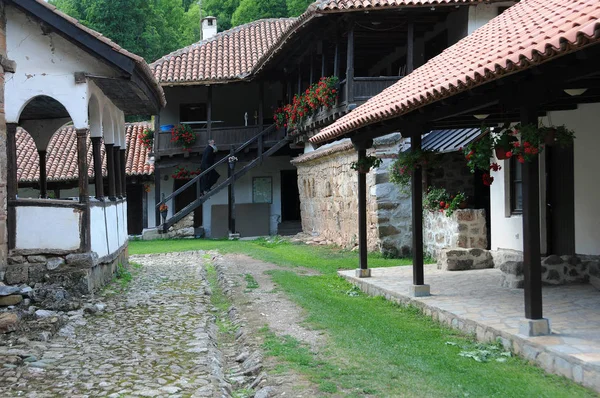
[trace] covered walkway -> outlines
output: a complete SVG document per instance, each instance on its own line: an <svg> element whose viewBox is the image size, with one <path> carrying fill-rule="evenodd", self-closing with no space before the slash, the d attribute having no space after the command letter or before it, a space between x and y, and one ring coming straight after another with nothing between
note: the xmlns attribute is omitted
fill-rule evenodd
<svg viewBox="0 0 600 398"><path fill-rule="evenodd" d="M501 271L497 269L452 272L437 269L436 265L425 265L425 273L431 288L431 296L421 297L412 297L407 294L412 283L412 267L371 268L371 278L356 278L354 270L340 271L340 275L358 286L365 292L371 295L383 296L392 301L413 305L442 323L468 333L475 333L479 341L495 341L499 336L506 347L536 363L547 371L564 376L600 392L600 296L595 288L590 284L544 287L542 292L545 314L551 321L551 335L530 337L519 334L519 321L524 318L523 289L501 288Z"/></svg>

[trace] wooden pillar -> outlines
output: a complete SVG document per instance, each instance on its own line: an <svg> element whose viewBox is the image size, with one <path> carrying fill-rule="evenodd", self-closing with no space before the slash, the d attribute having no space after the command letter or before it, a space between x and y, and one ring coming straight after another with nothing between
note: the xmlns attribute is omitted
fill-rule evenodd
<svg viewBox="0 0 600 398"><path fill-rule="evenodd" d="M297 89L297 94L299 95L301 94L302 86L302 81L301 66L299 66L298 71Z"/></svg>
<svg viewBox="0 0 600 398"><path fill-rule="evenodd" d="M17 161L16 136L17 124L13 123L6 123L7 133L7 171L7 200L9 201L17 199L18 184L17 177ZM7 210L8 249L10 250L15 248L16 232L16 211L15 207L9 204Z"/></svg>
<svg viewBox="0 0 600 398"><path fill-rule="evenodd" d="M259 85L258 111L259 132L262 132L264 129L263 123L264 115L264 82L260 80ZM257 145L257 156L262 164L263 154L264 136L262 135L258 138Z"/></svg>
<svg viewBox="0 0 600 398"><path fill-rule="evenodd" d="M213 91L213 87L209 85L208 87L208 91L207 96L208 94L207 109L207 135L209 140L212 139L212 107Z"/></svg>
<svg viewBox="0 0 600 398"><path fill-rule="evenodd" d="M77 129L76 132L77 143L78 163L79 197L79 202L86 205L82 213L81 229L80 234L81 241L80 244L80 251L85 252L89 252L91 249L91 227L89 201L89 183L87 155L88 150L87 145L87 137L90 129Z"/></svg>
<svg viewBox="0 0 600 398"><path fill-rule="evenodd" d="M346 96L348 105L354 103L354 93L353 89L354 81L354 23L355 22L351 21L348 28L347 51L347 60L346 83Z"/></svg>
<svg viewBox="0 0 600 398"><path fill-rule="evenodd" d="M339 55L340 49L339 40L336 36L335 50L334 57L334 67L333 73L335 77L339 77Z"/></svg>
<svg viewBox="0 0 600 398"><path fill-rule="evenodd" d="M47 198L47 182L46 159L46 150L38 150L39 164L39 174L40 196L42 198Z"/></svg>
<svg viewBox="0 0 600 398"><path fill-rule="evenodd" d="M236 234L235 219L235 184L233 180L228 187L228 218L229 234ZM228 162L228 178L232 178L235 173L235 162ZM229 156L235 156L234 146L231 146Z"/></svg>
<svg viewBox="0 0 600 398"><path fill-rule="evenodd" d="M411 178L412 206L412 229L413 239L412 246L413 268L413 284L409 290L409 295L417 297L426 296L430 295L429 285L424 284L423 238L423 196L422 179L423 171L420 166L416 166L413 171ZM411 151L421 151L421 137L424 130L422 127L417 127L412 131L411 138Z"/></svg>
<svg viewBox="0 0 600 398"><path fill-rule="evenodd" d="M102 172L101 145L102 145L102 137L92 137L91 139L92 143L94 168L96 199L100 200L104 200L103 177Z"/></svg>
<svg viewBox="0 0 600 398"><path fill-rule="evenodd" d="M540 223L539 216L540 212L539 203L539 163L536 158L533 162L524 162L523 167L522 187L523 191L523 250L524 284L525 316L527 319L538 320L543 318L542 301L541 261L540 248ZM536 108L525 108L521 110L521 124L538 124Z"/></svg>
<svg viewBox="0 0 600 398"><path fill-rule="evenodd" d="M311 85L314 81L314 54L311 48L310 58L310 62L309 81L309 85Z"/></svg>
<svg viewBox="0 0 600 398"><path fill-rule="evenodd" d="M160 201L161 203L161 169L156 164L154 171L155 193L155 226L158 227L161 225L161 218L159 209L157 206Z"/></svg>
<svg viewBox="0 0 600 398"><path fill-rule="evenodd" d="M286 103L289 104L292 102L293 95L292 94L292 82L290 81L288 81L286 87L286 97L284 97L284 106Z"/></svg>
<svg viewBox="0 0 600 398"><path fill-rule="evenodd" d="M322 50L321 59L321 77L325 77L326 75L326 59L325 50L323 46Z"/></svg>
<svg viewBox="0 0 600 398"><path fill-rule="evenodd" d="M407 74L411 73L414 69L414 23L409 21L407 31L407 47L406 45L407 51Z"/></svg>
<svg viewBox="0 0 600 398"><path fill-rule="evenodd" d="M119 150L120 152L120 146L114 146L113 149L114 169L115 189L115 193L117 198L122 198L122 189L121 174L120 172L121 168L121 164Z"/></svg>
<svg viewBox="0 0 600 398"><path fill-rule="evenodd" d="M359 251L359 268L356 273L356 277L371 277L369 268L368 270L367 247L367 222L366 189L366 175L369 170L360 170L356 173L358 174L358 229ZM352 141L357 152L359 162L366 157L366 150L372 146L373 140L369 140L365 141Z"/></svg>
<svg viewBox="0 0 600 398"><path fill-rule="evenodd" d="M108 194L109 200L113 201L116 200L116 190L115 171L114 148L114 144L105 144L106 159L107 163L108 185Z"/></svg>
<svg viewBox="0 0 600 398"><path fill-rule="evenodd" d="M120 163L121 191L121 196L126 198L126 149L120 149L119 154Z"/></svg>

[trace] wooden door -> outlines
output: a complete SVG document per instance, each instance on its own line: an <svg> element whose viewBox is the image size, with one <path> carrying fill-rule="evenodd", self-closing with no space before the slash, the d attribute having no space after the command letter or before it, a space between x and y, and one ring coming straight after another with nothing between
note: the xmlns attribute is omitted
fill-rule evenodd
<svg viewBox="0 0 600 398"><path fill-rule="evenodd" d="M127 212L128 234L131 235L138 235L142 233L143 227L143 197L145 193L143 184L129 184L126 186L127 204Z"/></svg>
<svg viewBox="0 0 600 398"><path fill-rule="evenodd" d="M301 219L300 212L300 203L298 186L297 181L297 170L281 170L281 190L282 212L282 222L287 221L298 221Z"/></svg>
<svg viewBox="0 0 600 398"><path fill-rule="evenodd" d="M547 254L568 255L575 254L574 196L574 155L572 146L564 148L556 146L550 146L545 149L546 158L547 230Z"/></svg>

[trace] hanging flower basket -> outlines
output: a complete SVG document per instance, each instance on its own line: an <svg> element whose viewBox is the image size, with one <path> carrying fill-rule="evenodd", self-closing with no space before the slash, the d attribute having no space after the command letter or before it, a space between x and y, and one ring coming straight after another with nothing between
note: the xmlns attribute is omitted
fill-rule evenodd
<svg viewBox="0 0 600 398"><path fill-rule="evenodd" d="M200 169L192 170L188 170L183 166L179 166L171 176L172 178L177 180L184 179L190 179L200 174L201 170Z"/></svg>
<svg viewBox="0 0 600 398"><path fill-rule="evenodd" d="M375 156L367 156L363 158L351 163L351 169L358 171L359 173L363 173L365 174L369 172L371 168L377 167L381 165L382 161L381 159Z"/></svg>
<svg viewBox="0 0 600 398"><path fill-rule="evenodd" d="M407 191L410 186L412 173L418 165L424 169L436 166L436 152L434 151L425 150L400 152L396 161L394 161L390 167L390 181L399 185L403 191Z"/></svg>
<svg viewBox="0 0 600 398"><path fill-rule="evenodd" d="M190 151L192 147L196 140L196 135L190 126L186 124L179 124L174 127L171 131L171 142L174 142L182 146L185 151Z"/></svg>

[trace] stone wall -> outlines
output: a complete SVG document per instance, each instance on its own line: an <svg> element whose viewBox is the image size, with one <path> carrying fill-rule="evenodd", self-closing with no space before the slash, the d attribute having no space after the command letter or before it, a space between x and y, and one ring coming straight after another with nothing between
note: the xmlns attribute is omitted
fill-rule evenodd
<svg viewBox="0 0 600 398"><path fill-rule="evenodd" d="M465 193L468 198L474 198L474 177L467 166L464 155L460 152L445 153L438 155L437 158L441 162L436 168L428 170L427 177L427 185L439 188L445 188L449 193L454 194L460 192Z"/></svg>
<svg viewBox="0 0 600 398"><path fill-rule="evenodd" d="M7 217L7 175L6 171L7 163L6 140L6 125L4 107L4 68L0 64L0 271L6 269L8 248L7 243L7 227L6 223ZM6 20L4 6L4 2L0 0L0 59L6 59Z"/></svg>
<svg viewBox="0 0 600 398"><path fill-rule="evenodd" d="M485 210L481 209L464 209L455 211L449 218L445 213L424 211L424 242L425 252L433 258L437 258L443 248L466 248L487 249L487 227L486 223Z"/></svg>
<svg viewBox="0 0 600 398"><path fill-rule="evenodd" d="M291 162L298 168L298 183L300 195L302 225L304 233L312 233L343 247L351 248L358 244L358 231L357 172L350 167L351 163L357 159L357 154L349 140L344 140L336 144L325 146L316 151L302 155ZM375 140L374 146L368 154L374 154L383 159L383 165L367 174L367 221L368 247L370 251L378 250L394 256L410 254L412 231L410 197L408 193L402 193L395 184L389 182L388 168L398 151L401 139L398 133Z"/></svg>

